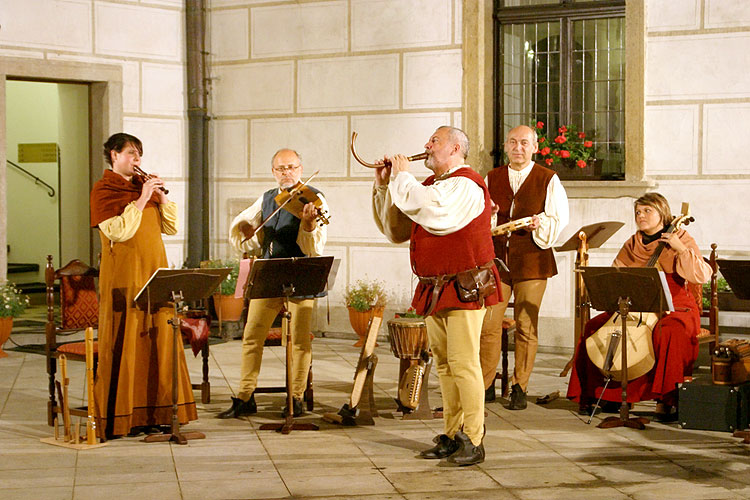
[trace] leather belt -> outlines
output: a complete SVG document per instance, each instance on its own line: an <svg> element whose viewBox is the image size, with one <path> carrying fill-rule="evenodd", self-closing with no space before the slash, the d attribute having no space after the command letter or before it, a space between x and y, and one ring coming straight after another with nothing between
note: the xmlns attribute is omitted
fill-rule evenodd
<svg viewBox="0 0 750 500"><path fill-rule="evenodd" d="M425 277L420 276L418 277L420 284L433 285L433 290L428 310L424 314L425 317L429 316L433 311L437 304L439 296L445 284L456 277L455 273L448 275L444 275Z"/></svg>

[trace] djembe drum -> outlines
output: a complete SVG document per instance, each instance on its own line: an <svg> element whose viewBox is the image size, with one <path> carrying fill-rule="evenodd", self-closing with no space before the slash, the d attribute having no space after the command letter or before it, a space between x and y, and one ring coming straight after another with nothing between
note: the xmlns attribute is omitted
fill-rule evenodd
<svg viewBox="0 0 750 500"><path fill-rule="evenodd" d="M401 360L399 370L398 401L400 408L408 411L416 409L419 405L423 382L430 359L425 320L417 318L395 318L387 322L389 341L393 354Z"/></svg>

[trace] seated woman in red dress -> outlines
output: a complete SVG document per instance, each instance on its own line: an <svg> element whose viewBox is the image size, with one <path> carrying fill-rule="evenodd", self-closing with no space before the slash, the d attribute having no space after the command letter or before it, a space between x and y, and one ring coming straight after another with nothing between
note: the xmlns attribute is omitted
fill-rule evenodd
<svg viewBox="0 0 750 500"><path fill-rule="evenodd" d="M664 421L676 419L677 389L677 384L692 373L692 367L698 355L698 345L697 336L700 330L700 313L696 299L688 290L688 284L701 284L707 282L711 275L711 268L705 263L693 238L683 229L670 233L665 231L673 219L667 200L659 193L648 193L635 201L635 220L638 230L622 247L612 265L619 267L644 267L660 243L664 242L664 248L658 260L659 265L666 275L675 310L661 318L654 329L652 337L656 362L649 372L627 383L627 401L631 403L653 399L657 401L656 418ZM619 383L611 382L603 393L604 377L599 369L591 361L587 353L585 340L599 329L610 317L612 313L603 313L593 318L586 324L584 332L576 350L567 397L579 402L581 410L590 412L591 406L601 394L604 402L620 403L622 399L622 392Z"/></svg>

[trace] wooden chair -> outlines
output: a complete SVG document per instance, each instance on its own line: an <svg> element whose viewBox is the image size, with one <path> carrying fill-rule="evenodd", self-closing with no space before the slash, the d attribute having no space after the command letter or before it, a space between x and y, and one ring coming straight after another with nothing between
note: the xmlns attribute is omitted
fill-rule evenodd
<svg viewBox="0 0 750 500"><path fill-rule="evenodd" d="M709 258L704 257L704 261L712 268L712 274L710 280L710 291L709 306L708 310L702 309L702 286L691 287L692 292L701 306L701 318L708 318L708 328L702 328L697 338L700 344L708 344L709 357L718 343L720 338L719 329L718 285L717 243L711 243L711 252Z"/></svg>
<svg viewBox="0 0 750 500"><path fill-rule="evenodd" d="M54 416L61 410L56 399L55 384L55 377L57 369L57 357L63 353L68 360L85 362L85 340L59 344L57 336L82 331L89 327L98 328L99 303L96 287L96 280L99 274L98 270L77 259L73 260L60 269L55 270L52 263L53 257L48 254L45 275L47 314L45 350L49 383L48 422L50 426L54 425ZM60 312L60 323L56 322L55 311L54 285L59 280ZM70 409L71 415L86 417L86 410ZM94 341L94 364L98 359L98 343Z"/></svg>

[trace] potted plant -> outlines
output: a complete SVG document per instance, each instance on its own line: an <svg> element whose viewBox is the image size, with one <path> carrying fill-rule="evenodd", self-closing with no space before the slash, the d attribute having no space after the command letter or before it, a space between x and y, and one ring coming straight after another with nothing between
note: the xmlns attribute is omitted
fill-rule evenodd
<svg viewBox="0 0 750 500"><path fill-rule="evenodd" d="M239 261L234 259L226 260L217 260L204 261L200 266L206 268L231 268L230 272L226 279L222 281L219 287L213 296L214 306L219 321L239 321L241 316L244 305L244 298L234 298L235 290L239 273Z"/></svg>
<svg viewBox="0 0 750 500"><path fill-rule="evenodd" d="M388 295L382 282L360 279L353 284L347 285L344 300L349 312L349 317L352 327L359 337L359 340L353 345L356 347L363 345L367 332L370 320L375 316L382 317L384 309L388 300Z"/></svg>
<svg viewBox="0 0 750 500"><path fill-rule="evenodd" d="M0 285L0 358L8 356L2 349L3 344L7 341L11 334L13 319L23 313L30 303L29 297L20 293L13 283L5 282Z"/></svg>
<svg viewBox="0 0 750 500"><path fill-rule="evenodd" d="M539 149L537 156L537 161L556 171L561 179L579 179L583 177L601 177L601 161L593 157L593 141L589 140L585 132L580 132L572 125L558 127L556 134L550 134L546 129L545 122L539 121L531 126L536 130Z"/></svg>
<svg viewBox="0 0 750 500"><path fill-rule="evenodd" d="M750 311L750 301L740 299L735 296L726 280L722 277L718 277L717 282L717 286L718 306L720 311ZM710 282L703 284L703 308L707 310L710 306L710 299L711 293Z"/></svg>

